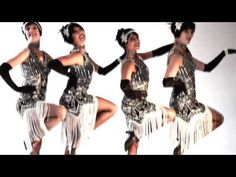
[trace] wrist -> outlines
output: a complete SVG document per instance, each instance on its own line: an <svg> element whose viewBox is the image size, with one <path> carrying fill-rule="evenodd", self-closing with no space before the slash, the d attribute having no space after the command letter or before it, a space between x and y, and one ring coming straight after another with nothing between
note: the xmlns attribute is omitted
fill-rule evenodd
<svg viewBox="0 0 236 177"><path fill-rule="evenodd" d="M119 58L116 60L120 63L123 61L121 60L123 59Z"/></svg>
<svg viewBox="0 0 236 177"><path fill-rule="evenodd" d="M229 53L228 49L224 49L225 56L226 55L230 54Z"/></svg>

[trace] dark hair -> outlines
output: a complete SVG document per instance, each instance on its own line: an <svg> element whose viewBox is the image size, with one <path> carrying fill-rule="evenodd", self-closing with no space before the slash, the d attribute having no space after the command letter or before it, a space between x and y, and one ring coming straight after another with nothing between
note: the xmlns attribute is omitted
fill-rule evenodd
<svg viewBox="0 0 236 177"><path fill-rule="evenodd" d="M25 31L27 26L32 24L36 25L39 31L41 37L42 33L42 28L39 22L23 22L23 24L21 28L22 32L25 36L26 40L28 40L26 35L26 31Z"/></svg>
<svg viewBox="0 0 236 177"><path fill-rule="evenodd" d="M124 48L125 48L125 44L127 43L129 37L132 33L138 36L138 35L133 29L129 28L126 29L122 28L117 31L116 39L121 47Z"/></svg>
<svg viewBox="0 0 236 177"><path fill-rule="evenodd" d="M61 28L60 31L65 42L70 43L68 44L73 44L72 33L74 32L74 28L77 27L84 31L84 28L80 25L76 23L70 23L66 25Z"/></svg>
<svg viewBox="0 0 236 177"><path fill-rule="evenodd" d="M171 25L171 31L173 34L175 38L181 37L180 36L181 32L187 29L189 29L193 30L194 33L195 29L195 23L191 22L172 22Z"/></svg>

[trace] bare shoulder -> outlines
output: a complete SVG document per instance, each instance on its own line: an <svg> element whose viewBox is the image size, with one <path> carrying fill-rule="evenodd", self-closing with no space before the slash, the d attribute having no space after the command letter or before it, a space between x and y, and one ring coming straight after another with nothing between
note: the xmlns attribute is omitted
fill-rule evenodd
<svg viewBox="0 0 236 177"><path fill-rule="evenodd" d="M174 53L168 57L168 64L172 64L181 65L183 60L183 56L181 54L177 53Z"/></svg>
<svg viewBox="0 0 236 177"><path fill-rule="evenodd" d="M135 68L135 64L134 61L131 60L127 60L123 62L125 63L122 64L122 68L125 69L130 69Z"/></svg>
<svg viewBox="0 0 236 177"><path fill-rule="evenodd" d="M136 71L135 63L133 61L129 60L125 61L122 65L122 79L130 79L133 72L134 74Z"/></svg>

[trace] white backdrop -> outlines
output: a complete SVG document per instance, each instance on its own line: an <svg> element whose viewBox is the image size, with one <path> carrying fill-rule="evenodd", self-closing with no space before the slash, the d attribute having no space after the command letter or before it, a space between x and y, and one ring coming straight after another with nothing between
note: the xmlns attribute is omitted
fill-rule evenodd
<svg viewBox="0 0 236 177"><path fill-rule="evenodd" d="M197 99L221 112L225 118L224 124L222 126L200 141L187 152L187 154L236 154L236 138L234 137L236 133L235 107L236 101L236 82L235 75L236 55L232 55L224 58L218 67L210 73L196 72L196 81ZM105 66L121 55L124 52L115 40L116 35L118 28L133 28L138 32L141 42L141 48L139 52L145 52L175 41L171 33L168 24L163 22L142 23L104 22L84 22L80 24L84 27L87 37L86 48L93 60L101 66ZM78 149L77 154L126 154L123 147L127 135L125 134L126 128L125 118L120 108L120 103L123 95L119 87L120 81L120 65L106 76L101 76L95 73L88 93L105 98L117 104L119 109L115 116L106 123L97 129L89 140ZM189 48L193 56L206 63L210 61L225 48L236 48L236 23L205 23L196 23L196 30ZM0 145L0 154L26 154L22 141L22 132L21 119L16 110L16 104L19 94L14 91L0 78ZM21 31L21 23L12 22L6 23L0 22L0 63L4 62L17 55L27 44L25 39ZM167 59L167 55L146 61L150 71L149 100L156 103L158 102L168 106L171 89L163 88L162 81L165 72ZM54 58L67 54L73 47L65 43L60 35L59 30L66 22L42 22L43 34L41 40L41 49L46 51ZM61 143L60 132L61 125L57 125L45 138L41 150L41 154L64 154L64 145ZM66 78L56 72L52 71L49 77L47 96L47 101L53 103L57 104L64 88L66 83ZM156 141L151 143L148 150L140 150L138 154L172 154L172 150L169 146L168 138L169 136L169 126L166 126L159 136ZM20 86L22 79L19 65L10 72L14 81Z"/></svg>

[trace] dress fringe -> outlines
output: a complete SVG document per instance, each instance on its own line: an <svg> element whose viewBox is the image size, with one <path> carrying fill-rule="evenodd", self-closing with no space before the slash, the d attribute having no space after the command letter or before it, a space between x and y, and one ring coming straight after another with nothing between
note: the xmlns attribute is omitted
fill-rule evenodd
<svg viewBox="0 0 236 177"><path fill-rule="evenodd" d="M190 122L187 122L179 117L176 117L175 121L171 124L171 131L170 133L171 143L175 148L179 143L181 146L181 154L188 150L190 146L194 144L202 138L204 137L212 131L212 116L211 112L207 106L206 109L204 113L200 113L196 114L191 118Z"/></svg>
<svg viewBox="0 0 236 177"><path fill-rule="evenodd" d="M25 132L24 133L24 144L27 151L30 150L32 150L31 143L33 142L40 141L48 131L45 125L44 121L46 117L47 113L49 109L47 103L43 101L38 101L35 108L32 108L28 109L24 112L23 119L23 124Z"/></svg>
<svg viewBox="0 0 236 177"><path fill-rule="evenodd" d="M64 143L66 140L66 145L68 148L70 150L69 148L75 148L80 145L79 144L79 143L81 135L80 129L79 118L73 114L71 113L67 113L66 119L62 122L62 139Z"/></svg>
<svg viewBox="0 0 236 177"><path fill-rule="evenodd" d="M133 131L136 137L140 140L142 139L142 142L147 141L150 137L150 135L166 124L167 124L167 113L164 108L158 107L157 106L157 110L149 113L145 114L143 119L141 123L138 123L138 122L128 118L127 123L129 131Z"/></svg>
<svg viewBox="0 0 236 177"><path fill-rule="evenodd" d="M62 140L65 144L66 141L66 145L69 149L72 148L77 148L81 142L82 143L85 140L89 139L90 136L94 129L96 118L98 106L98 101L96 97L93 98L94 102L90 104L84 104L81 108L81 112L80 110L79 116L77 116L71 113L67 113L67 116L65 120L62 124Z"/></svg>

